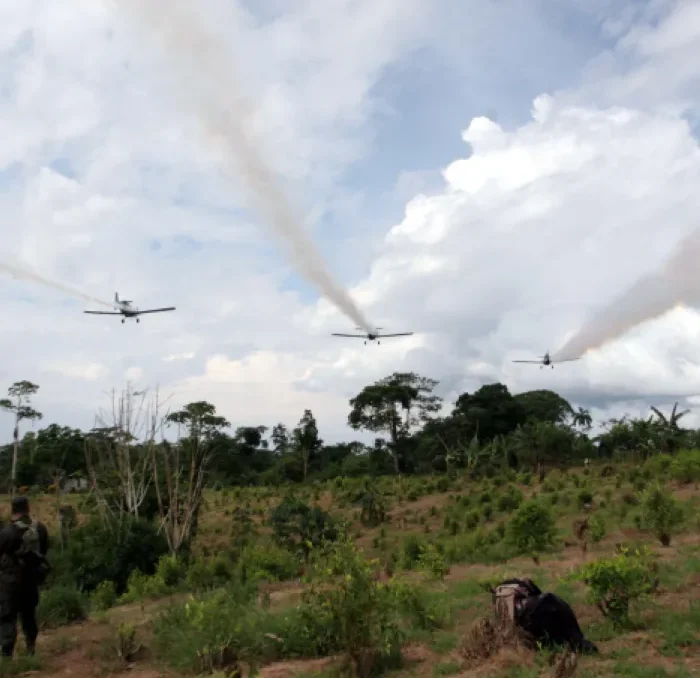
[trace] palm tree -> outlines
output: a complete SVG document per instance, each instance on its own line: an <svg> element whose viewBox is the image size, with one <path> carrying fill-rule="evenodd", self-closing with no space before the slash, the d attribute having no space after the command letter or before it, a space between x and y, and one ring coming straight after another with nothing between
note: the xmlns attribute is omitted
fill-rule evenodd
<svg viewBox="0 0 700 678"><path fill-rule="evenodd" d="M592 426L592 417L588 409L581 407L579 407L577 411L572 413L572 420L574 426L579 426L585 430L589 430Z"/></svg>
<svg viewBox="0 0 700 678"><path fill-rule="evenodd" d="M668 418L658 409L652 406L651 409L657 418L654 424L659 432L660 444L663 450L669 453L675 452L678 448L683 446L686 436L686 432L678 426L679 420L691 410L685 410L681 412L677 412L678 402L675 402L670 415Z"/></svg>
<svg viewBox="0 0 700 678"><path fill-rule="evenodd" d="M657 422L663 426L667 426L671 428L678 429L678 421L684 416L690 412L690 410L686 410L682 412L677 412L678 402L675 402L668 420L666 417L660 410L653 406L650 408L657 417Z"/></svg>

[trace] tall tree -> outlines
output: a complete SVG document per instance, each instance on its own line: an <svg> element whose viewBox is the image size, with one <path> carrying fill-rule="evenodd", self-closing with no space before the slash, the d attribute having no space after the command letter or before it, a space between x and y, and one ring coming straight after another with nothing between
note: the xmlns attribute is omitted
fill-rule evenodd
<svg viewBox="0 0 700 678"><path fill-rule="evenodd" d="M117 518L120 524L123 512L138 518L153 479L153 449L167 419L162 414L162 405L157 390L153 398L149 398L146 390L136 392L130 384L118 394L113 389L111 406L108 411L102 411L97 414L94 428L86 437L84 449L85 460L91 487L99 501L101 518L106 525L113 526L112 519Z"/></svg>
<svg viewBox="0 0 700 678"><path fill-rule="evenodd" d="M316 421L311 411L307 409L293 432L294 443L302 461L302 467L303 479L306 480L308 473L308 469L310 460L315 457L322 446L323 442L320 438Z"/></svg>
<svg viewBox="0 0 700 678"><path fill-rule="evenodd" d="M401 470L399 445L400 441L408 435L412 428L430 420L434 414L440 410L442 399L431 394L438 382L412 373L395 373L365 388L350 401L351 411L348 418L349 425L355 430L362 429L374 432L387 432L390 438L390 446L394 461L395 472L398 474Z"/></svg>
<svg viewBox="0 0 700 678"><path fill-rule="evenodd" d="M271 434L271 439L273 447L273 450L276 454L281 456L287 453L291 444L291 437L288 429L283 423L279 423L273 427Z"/></svg>
<svg viewBox="0 0 700 678"><path fill-rule="evenodd" d="M177 425L179 430L184 429L186 435L173 445L165 443L154 449L153 467L159 514L171 552L176 553L182 550L196 533L198 518L202 500L206 471L211 458L212 448L211 442L222 429L231 426L225 418L216 414L215 406L205 401L189 403L180 411L169 414L166 419L167 423ZM158 471L163 468L165 498ZM162 452L161 464L156 458L156 448Z"/></svg>
<svg viewBox="0 0 700 678"><path fill-rule="evenodd" d="M459 396L452 414L461 424L465 434L470 438L477 434L480 441L487 442L500 435L505 435L513 431L525 421L525 410L515 397L511 394L506 386L500 383L485 384L472 394L464 393Z"/></svg>
<svg viewBox="0 0 700 678"><path fill-rule="evenodd" d="M526 422L546 422L554 424L565 422L569 416L574 412L569 402L553 391L545 389L522 392L514 397L524 409Z"/></svg>
<svg viewBox="0 0 700 678"><path fill-rule="evenodd" d="M587 431L591 429L592 425L592 417L588 409L580 407L572 413L572 421L574 426L578 426Z"/></svg>
<svg viewBox="0 0 700 678"><path fill-rule="evenodd" d="M682 446L686 437L684 430L679 427L678 422L691 410L678 411L678 402L673 405L672 411L667 418L658 408L652 406L651 409L656 418L656 425L659 432L659 442L663 451L672 453Z"/></svg>
<svg viewBox="0 0 700 678"><path fill-rule="evenodd" d="M16 486L16 479L17 463L19 447L19 425L22 420L40 420L43 415L31 406L31 397L37 393L39 386L29 381L24 380L15 383L7 389L9 398L0 400L0 407L13 414L15 419L15 423L13 435L14 440L13 449L13 454L11 470L11 485L10 492L14 496Z"/></svg>

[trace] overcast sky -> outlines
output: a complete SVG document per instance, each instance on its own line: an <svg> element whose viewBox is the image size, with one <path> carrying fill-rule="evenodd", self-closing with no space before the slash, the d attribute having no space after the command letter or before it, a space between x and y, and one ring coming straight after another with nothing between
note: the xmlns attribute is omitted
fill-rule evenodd
<svg viewBox="0 0 700 678"><path fill-rule="evenodd" d="M0 4L0 258L110 302L115 292L143 307L176 305L176 313L142 317L140 324L81 313L88 303L7 275L0 276L0 390L23 378L41 385L34 404L49 421L87 428L112 387L159 387L178 404L205 398L235 425L295 424L309 407L328 442L356 436L347 427L348 401L361 387L395 371L411 370L437 379L446 399L492 381L504 381L513 392L548 387L593 410L594 418L648 413L649 403L670 408L676 399L694 409L688 422L700 423L700 314L684 307L632 331L581 361L546 370L511 362L559 348L594 313L641 276L659 266L681 239L700 224L700 2L691 0L190 0L203 24L221 37L255 107L256 138L334 273L372 322L392 331L414 330L415 336L366 346L359 340L332 338L329 332L353 330L352 324L302 279L259 215L246 209L244 183L221 170L221 153L204 139L193 107L183 106L168 59L119 6L130 0L6 0ZM0 434L11 436L10 417L2 416Z"/></svg>

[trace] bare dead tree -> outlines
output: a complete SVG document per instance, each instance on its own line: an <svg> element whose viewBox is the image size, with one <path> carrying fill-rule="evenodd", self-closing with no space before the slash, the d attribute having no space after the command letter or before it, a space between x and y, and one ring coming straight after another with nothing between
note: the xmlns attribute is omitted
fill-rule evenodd
<svg viewBox="0 0 700 678"><path fill-rule="evenodd" d="M167 422L178 426L178 440L172 444L164 440L160 445L151 447L153 475L162 529L172 553L177 553L194 537L203 495L207 470L212 454L211 439L215 432L230 425L225 418L217 415L214 405L203 401L188 404L181 410L168 415ZM185 437L180 435L183 429L188 433Z"/></svg>
<svg viewBox="0 0 700 678"><path fill-rule="evenodd" d="M157 444L156 439L161 435L167 416L162 414L163 406L158 389L150 399L147 390L135 391L129 383L126 387L119 395L114 389L111 393L111 406L108 411L102 410L96 415L95 425L85 441L85 456L91 490L96 499L99 514L105 523L110 520L119 519L126 515L137 517L153 479L153 449Z"/></svg>

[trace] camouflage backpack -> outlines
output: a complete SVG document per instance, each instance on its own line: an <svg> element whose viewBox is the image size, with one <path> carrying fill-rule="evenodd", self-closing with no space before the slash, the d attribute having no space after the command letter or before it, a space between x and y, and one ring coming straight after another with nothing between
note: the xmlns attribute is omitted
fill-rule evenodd
<svg viewBox="0 0 700 678"><path fill-rule="evenodd" d="M18 562L21 567L24 574L29 574L36 585L42 585L45 581L51 568L46 558L41 552L37 521L33 520L28 523L21 519L14 522L15 527L22 532L22 544L15 554Z"/></svg>
<svg viewBox="0 0 700 678"><path fill-rule="evenodd" d="M504 582L492 590L495 613L502 621L515 622L520 612L528 600L532 597L541 593L537 587L528 579L512 579Z"/></svg>

